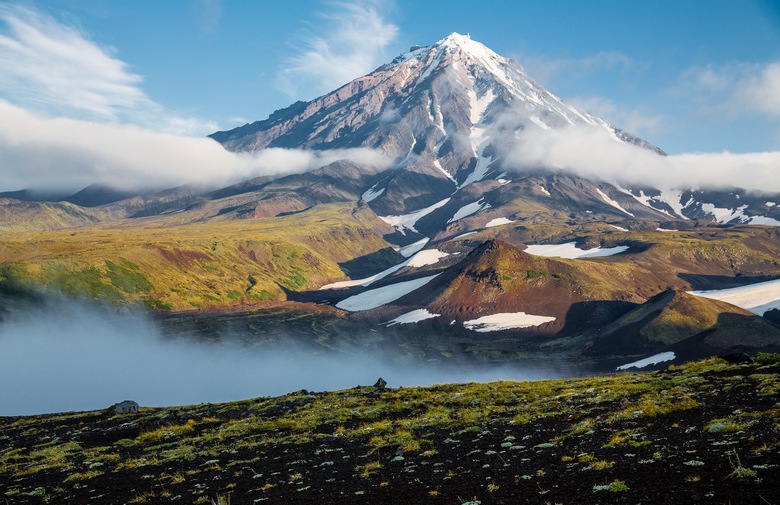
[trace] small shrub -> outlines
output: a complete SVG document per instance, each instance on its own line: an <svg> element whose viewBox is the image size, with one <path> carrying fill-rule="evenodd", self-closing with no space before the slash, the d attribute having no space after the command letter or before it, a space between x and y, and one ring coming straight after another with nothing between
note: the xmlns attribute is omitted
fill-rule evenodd
<svg viewBox="0 0 780 505"><path fill-rule="evenodd" d="M626 492L630 490L630 489L624 482L619 480L616 480L610 483L608 487L608 491L613 493Z"/></svg>
<svg viewBox="0 0 780 505"><path fill-rule="evenodd" d="M65 478L63 482L80 482L88 480L94 478L103 474L103 472L92 470L81 473L76 473L72 474Z"/></svg>
<svg viewBox="0 0 780 505"><path fill-rule="evenodd" d="M756 472L753 470L742 466L741 461L735 449L734 452L734 461L729 456L729 461L734 471L726 477L731 478L735 478L739 479L752 478L756 477Z"/></svg>
<svg viewBox="0 0 780 505"><path fill-rule="evenodd" d="M377 461L367 463L366 465L361 465L356 467L355 470L362 478L368 478L373 475L377 473L378 470L382 468L382 464Z"/></svg>
<svg viewBox="0 0 780 505"><path fill-rule="evenodd" d="M598 460L600 461L595 461L591 463L590 467L594 470L599 471L606 469L612 468L615 464L615 461Z"/></svg>
<svg viewBox="0 0 780 505"><path fill-rule="evenodd" d="M762 365L772 365L780 363L780 354L776 353L759 352L754 360L757 364Z"/></svg>
<svg viewBox="0 0 780 505"><path fill-rule="evenodd" d="M606 491L614 493L626 492L630 490L630 489L624 482L619 480L616 480L606 485L593 485L593 492L597 492Z"/></svg>

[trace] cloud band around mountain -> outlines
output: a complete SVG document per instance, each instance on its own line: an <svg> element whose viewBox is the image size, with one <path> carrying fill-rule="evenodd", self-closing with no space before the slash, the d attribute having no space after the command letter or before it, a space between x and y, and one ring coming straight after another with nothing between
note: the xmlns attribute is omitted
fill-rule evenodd
<svg viewBox="0 0 780 505"><path fill-rule="evenodd" d="M163 189L184 184L224 185L255 177L306 172L342 159L381 167L389 165L389 160L379 152L365 148L321 151L273 148L253 153L235 153L227 151L218 143L209 138L191 137L155 132L132 125L109 124L62 118L51 118L33 113L0 100L0 116L5 119L0 125L0 191L10 191L29 188L46 190L74 191L95 183L117 188L145 190Z"/></svg>

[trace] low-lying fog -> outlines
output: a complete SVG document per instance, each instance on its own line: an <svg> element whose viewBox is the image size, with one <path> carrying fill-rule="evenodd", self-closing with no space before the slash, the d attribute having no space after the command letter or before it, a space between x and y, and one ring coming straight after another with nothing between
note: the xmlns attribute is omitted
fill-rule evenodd
<svg viewBox="0 0 780 505"><path fill-rule="evenodd" d="M379 356L349 353L319 355L288 349L258 349L230 343L210 344L177 338L164 337L154 321L144 314L115 311L72 301L58 300L36 308L7 313L0 324L0 416L101 409L123 400L134 400L143 406L165 406L228 401L283 394L302 389L317 391L340 389L373 384L380 375L393 387L453 382L486 381L503 379L524 380L554 377L556 372L549 370L520 370L503 367L477 368L436 366L424 363L390 364Z"/></svg>

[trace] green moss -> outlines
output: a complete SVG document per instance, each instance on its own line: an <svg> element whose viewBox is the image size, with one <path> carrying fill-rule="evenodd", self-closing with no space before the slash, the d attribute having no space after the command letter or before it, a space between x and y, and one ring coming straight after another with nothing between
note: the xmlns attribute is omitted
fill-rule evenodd
<svg viewBox="0 0 780 505"><path fill-rule="evenodd" d="M533 269L528 269L527 272L527 278L532 279L533 279L541 277L545 277L549 275L549 273L545 271L541 271Z"/></svg>
<svg viewBox="0 0 780 505"><path fill-rule="evenodd" d="M150 309L156 311L164 312L165 311L169 311L173 309L172 305L160 299L156 298L149 297L144 300L145 305Z"/></svg>
<svg viewBox="0 0 780 505"><path fill-rule="evenodd" d="M760 365L771 365L775 364L780 363L780 354L776 353L759 352L755 358L755 362Z"/></svg>
<svg viewBox="0 0 780 505"><path fill-rule="evenodd" d="M151 291L153 288L145 276L139 272L139 267L128 261L123 259L119 265L111 261L105 261L107 272L107 276L116 288L127 293L137 293Z"/></svg>
<svg viewBox="0 0 780 505"><path fill-rule="evenodd" d="M45 276L48 286L65 293L80 296L85 296L97 300L113 302L124 300L124 296L111 284L107 282L102 272L94 266L72 269L60 264L53 264L47 270Z"/></svg>
<svg viewBox="0 0 780 505"><path fill-rule="evenodd" d="M12 295L16 295L28 292L32 283L32 279L27 270L27 267L22 263L13 263L0 265L0 293Z"/></svg>

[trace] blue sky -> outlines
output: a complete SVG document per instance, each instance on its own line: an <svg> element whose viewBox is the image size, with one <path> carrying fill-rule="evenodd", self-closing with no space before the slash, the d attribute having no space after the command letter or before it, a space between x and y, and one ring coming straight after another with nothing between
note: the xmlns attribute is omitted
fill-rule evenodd
<svg viewBox="0 0 780 505"><path fill-rule="evenodd" d="M561 97L655 144L670 153L719 152L747 153L780 150L780 4L771 0L541 1L388 1L342 2L306 0L264 1L170 0L164 2L141 0L51 0L0 3L0 99L17 114L31 113L103 124L136 126L142 129L194 137L267 117L269 113L298 99L309 100L373 69L415 44L428 45L454 31L468 34L502 55L517 59L533 78Z"/></svg>

